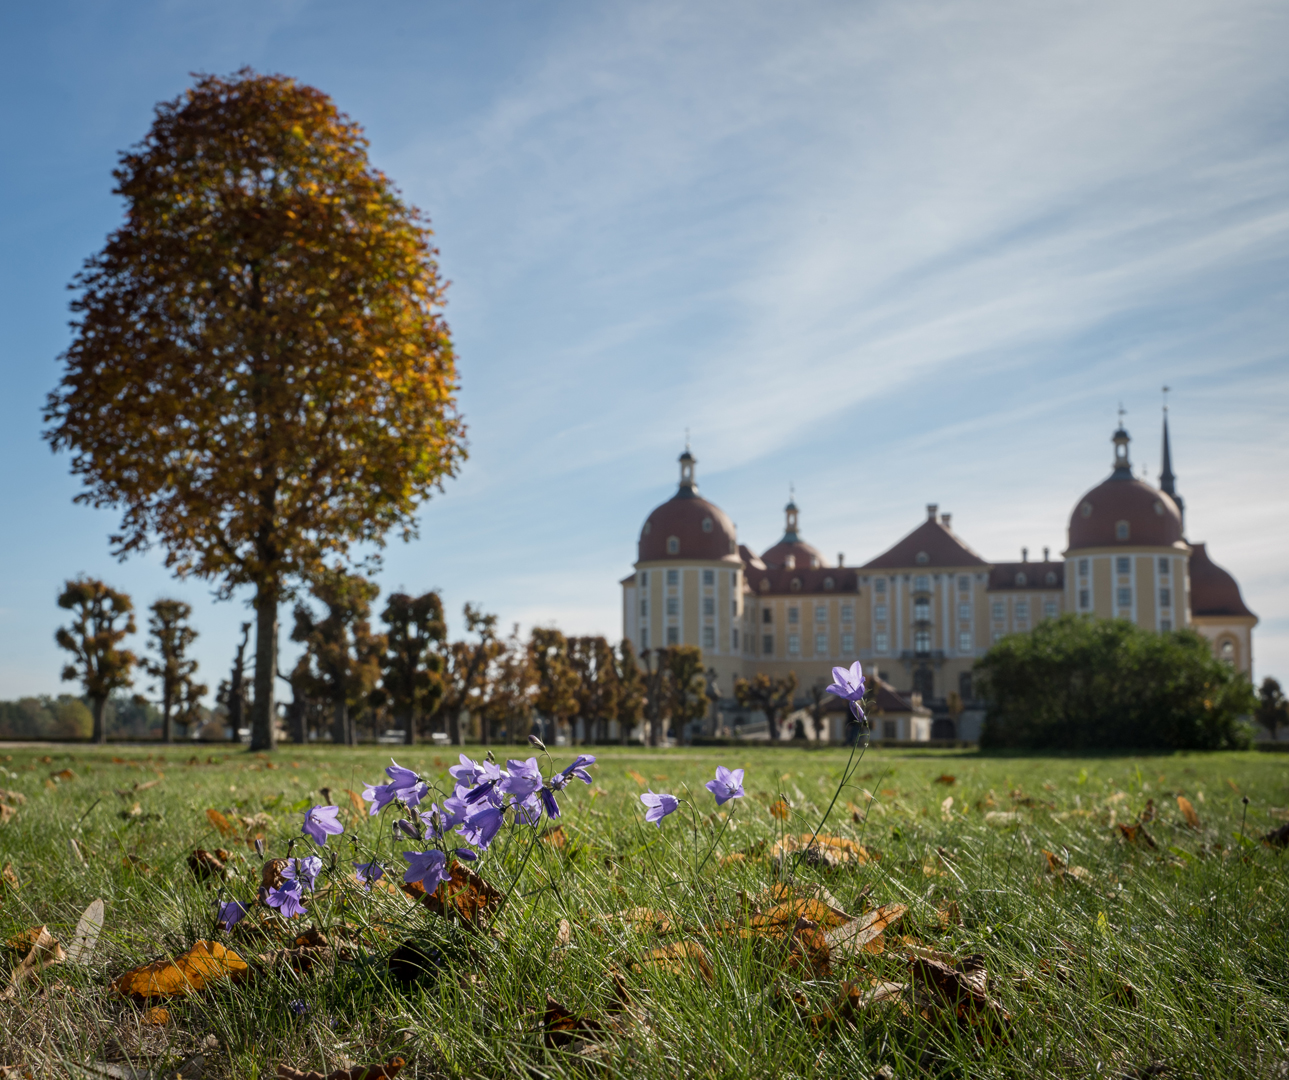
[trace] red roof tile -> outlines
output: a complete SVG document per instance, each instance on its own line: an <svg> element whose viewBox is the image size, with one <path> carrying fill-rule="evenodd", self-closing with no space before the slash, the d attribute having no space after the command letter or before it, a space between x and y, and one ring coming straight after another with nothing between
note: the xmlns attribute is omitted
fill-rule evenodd
<svg viewBox="0 0 1289 1080"><path fill-rule="evenodd" d="M1244 604L1238 584L1230 573L1210 560L1204 543L1193 543L1189 561L1191 614L1195 616L1230 616L1257 617Z"/></svg>
<svg viewBox="0 0 1289 1080"><path fill-rule="evenodd" d="M863 570L892 569L909 569L919 567L952 568L986 566L986 561L973 551L949 529L938 521L928 519L888 550L862 566Z"/></svg>

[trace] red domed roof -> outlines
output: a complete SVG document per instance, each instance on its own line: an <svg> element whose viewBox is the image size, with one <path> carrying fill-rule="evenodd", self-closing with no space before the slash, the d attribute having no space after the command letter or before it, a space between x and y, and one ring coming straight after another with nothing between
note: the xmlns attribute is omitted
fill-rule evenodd
<svg viewBox="0 0 1289 1080"><path fill-rule="evenodd" d="M721 509L698 495L695 474L696 461L687 449L680 457L681 483L676 495L653 510L643 526L638 545L638 562L674 559L692 560L696 559L740 562L734 525Z"/></svg>
<svg viewBox="0 0 1289 1080"><path fill-rule="evenodd" d="M1256 617L1244 603L1237 583L1231 574L1210 560L1204 543L1194 543L1189 561L1191 612L1193 616L1223 616Z"/></svg>
<svg viewBox="0 0 1289 1080"><path fill-rule="evenodd" d="M1088 492L1078 501L1070 518L1068 530L1068 550L1118 546L1184 547L1180 510L1170 496L1141 480L1113 476Z"/></svg>
<svg viewBox="0 0 1289 1080"><path fill-rule="evenodd" d="M811 545L799 539L789 539L785 537L762 554L761 558L766 567L773 569L784 568L794 568L800 570L817 569L828 565L819 551ZM791 567L788 566L791 558Z"/></svg>

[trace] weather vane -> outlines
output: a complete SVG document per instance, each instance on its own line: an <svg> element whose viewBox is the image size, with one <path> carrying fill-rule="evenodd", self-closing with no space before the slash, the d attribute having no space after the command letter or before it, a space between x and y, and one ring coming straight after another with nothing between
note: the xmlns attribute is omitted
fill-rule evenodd
<svg viewBox="0 0 1289 1080"><path fill-rule="evenodd" d="M1118 407L1119 428L1123 428L1123 419L1127 411L1124 407L1121 400Z"/></svg>
<svg viewBox="0 0 1289 1080"><path fill-rule="evenodd" d="M1168 395L1170 391L1170 387L1166 385L1162 386L1163 402L1163 410L1166 414L1168 410Z"/></svg>

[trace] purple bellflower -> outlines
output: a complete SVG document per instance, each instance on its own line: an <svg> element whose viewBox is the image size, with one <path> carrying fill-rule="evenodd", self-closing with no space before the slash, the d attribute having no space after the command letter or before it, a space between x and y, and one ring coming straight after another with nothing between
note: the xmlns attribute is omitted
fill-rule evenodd
<svg viewBox="0 0 1289 1080"><path fill-rule="evenodd" d="M596 759L594 755L579 755L574 762L551 778L550 787L556 791L561 790L574 778L579 779L589 785L593 782L590 774L584 766L595 763Z"/></svg>
<svg viewBox="0 0 1289 1080"><path fill-rule="evenodd" d="M560 809L556 800L554 792L550 786L545 786L540 789L540 795L541 801L548 816L553 819L560 817Z"/></svg>
<svg viewBox="0 0 1289 1080"><path fill-rule="evenodd" d="M460 754L460 764L449 768L449 772L454 778L458 784L469 788L488 780L499 780L501 776L501 770L495 763L487 761L480 763L474 761L464 754Z"/></svg>
<svg viewBox="0 0 1289 1080"><path fill-rule="evenodd" d="M374 785L366 784L361 798L372 803L370 816L374 816L399 797L398 789L392 784Z"/></svg>
<svg viewBox="0 0 1289 1080"><path fill-rule="evenodd" d="M424 852L405 851L402 856L411 864L404 875L404 882L420 882L427 892L433 892L441 881L448 881L452 878L446 866L447 858L445 852L435 849Z"/></svg>
<svg viewBox="0 0 1289 1080"><path fill-rule="evenodd" d="M512 759L507 761L508 774L501 779L497 786L498 790L513 797L517 803L524 803L542 787L543 779L536 758L532 757L524 761Z"/></svg>
<svg viewBox="0 0 1289 1080"><path fill-rule="evenodd" d="M650 790L640 795L640 800L648 809L645 816L645 821L656 823L660 829L662 818L678 809L679 800L672 795L665 793L655 793Z"/></svg>
<svg viewBox="0 0 1289 1080"><path fill-rule="evenodd" d="M248 907L237 901L230 901L219 905L217 916L217 926L224 931L230 931L248 912Z"/></svg>
<svg viewBox="0 0 1289 1080"><path fill-rule="evenodd" d="M269 907L278 909L284 917L290 918L300 914L305 914L307 910L301 901L299 882L289 881L280 886L268 891L266 902Z"/></svg>
<svg viewBox="0 0 1289 1080"><path fill-rule="evenodd" d="M303 890L310 891L314 888L316 879L322 868L322 860L317 856L310 856L305 858L288 860L286 865L282 869L282 875L285 880L297 882Z"/></svg>
<svg viewBox="0 0 1289 1080"><path fill-rule="evenodd" d="M825 688L826 692L842 698L850 703L850 709L857 720L865 720L862 703L865 692L865 679L863 675L860 661L856 660L849 669L834 666L832 673L834 682Z"/></svg>
<svg viewBox="0 0 1289 1080"><path fill-rule="evenodd" d="M457 848L454 853L459 859L467 861L474 861L478 859L478 854L474 851L468 848Z"/></svg>
<svg viewBox="0 0 1289 1080"><path fill-rule="evenodd" d="M325 846L327 836L341 834L345 830L338 820L339 806L315 806L306 812L302 832L310 837L320 846Z"/></svg>
<svg viewBox="0 0 1289 1080"><path fill-rule="evenodd" d="M481 807L475 808L463 824L458 827L457 831L467 842L485 852L505 822L502 809L486 804Z"/></svg>
<svg viewBox="0 0 1289 1080"><path fill-rule="evenodd" d="M399 790L416 787L420 782L420 777L415 771L400 766L391 758L391 765L384 770L395 788Z"/></svg>
<svg viewBox="0 0 1289 1080"><path fill-rule="evenodd" d="M383 877L384 871L375 861L367 863L353 863L355 874L359 882L365 884L369 892L373 883Z"/></svg>
<svg viewBox="0 0 1289 1080"><path fill-rule="evenodd" d="M732 799L744 797L743 783L744 769L730 770L723 766L717 766L715 779L707 782L705 786L714 796L718 806Z"/></svg>

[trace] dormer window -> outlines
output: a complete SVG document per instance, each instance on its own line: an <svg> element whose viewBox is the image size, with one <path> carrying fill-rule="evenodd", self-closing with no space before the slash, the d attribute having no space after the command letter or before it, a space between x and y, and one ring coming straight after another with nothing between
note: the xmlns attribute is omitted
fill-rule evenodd
<svg viewBox="0 0 1289 1080"><path fill-rule="evenodd" d="M651 531L651 521L646 521L643 528L643 534L648 535Z"/></svg>
<svg viewBox="0 0 1289 1080"><path fill-rule="evenodd" d="M673 536L668 538L666 546L668 554L674 555L679 553L679 541L678 537Z"/></svg>
<svg viewBox="0 0 1289 1080"><path fill-rule="evenodd" d="M926 565L929 561L929 555L925 552L918 552L915 558L916 563L919 565Z"/></svg>
<svg viewBox="0 0 1289 1080"><path fill-rule="evenodd" d="M785 557L784 563L784 567L790 570L795 569L796 561L794 555L790 554Z"/></svg>
<svg viewBox="0 0 1289 1080"><path fill-rule="evenodd" d="M819 569L820 564L818 559L812 557L811 562L811 569Z"/></svg>
<svg viewBox="0 0 1289 1080"><path fill-rule="evenodd" d="M799 578L794 577L791 581L790 585L791 591L798 592L801 590L802 584Z"/></svg>
<svg viewBox="0 0 1289 1080"><path fill-rule="evenodd" d="M1082 517L1087 518L1091 516L1093 509L1090 503L1084 502L1080 508L1080 513Z"/></svg>
<svg viewBox="0 0 1289 1080"><path fill-rule="evenodd" d="M713 530L713 522L711 517L705 517L701 524L702 531L709 533Z"/></svg>
<svg viewBox="0 0 1289 1080"><path fill-rule="evenodd" d="M1115 530L1115 535L1117 540L1124 541L1128 540L1130 535L1130 529L1129 522L1124 519L1116 523Z"/></svg>
<svg viewBox="0 0 1289 1080"><path fill-rule="evenodd" d="M769 591L770 585L768 578L762 578L759 584L759 588L762 593L765 593Z"/></svg>
<svg viewBox="0 0 1289 1080"><path fill-rule="evenodd" d="M1046 575L1045 579L1045 583L1050 586L1054 586L1057 582L1057 578L1054 572L1049 571Z"/></svg>
<svg viewBox="0 0 1289 1080"><path fill-rule="evenodd" d="M1018 586L1025 586L1027 583L1027 575L1023 572L1018 572L1015 577L1015 584Z"/></svg>
<svg viewBox="0 0 1289 1080"><path fill-rule="evenodd" d="M823 586L826 591L831 591L835 586L834 580L830 575L824 579Z"/></svg>
<svg viewBox="0 0 1289 1080"><path fill-rule="evenodd" d="M1154 503L1154 511L1158 516L1162 516L1165 513L1162 501L1156 500Z"/></svg>

